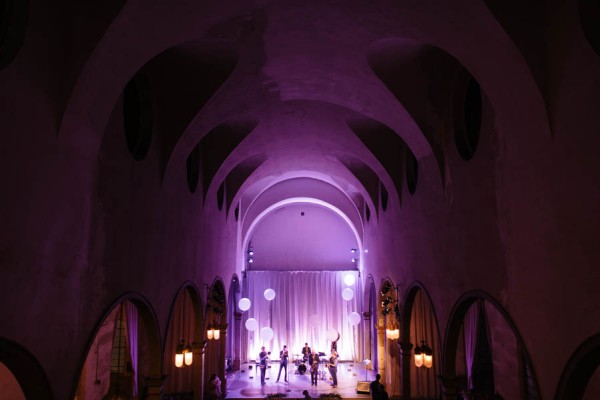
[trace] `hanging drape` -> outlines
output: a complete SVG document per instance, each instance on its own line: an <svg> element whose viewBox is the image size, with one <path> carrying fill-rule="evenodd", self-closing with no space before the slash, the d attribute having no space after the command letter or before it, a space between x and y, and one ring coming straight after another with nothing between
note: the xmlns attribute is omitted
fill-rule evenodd
<svg viewBox="0 0 600 400"><path fill-rule="evenodd" d="M192 303L188 293L185 291L179 296L178 296L173 307L172 314L167 333L167 340L165 344L165 353L163 370L167 378L164 384L164 391L166 394L179 393L184 393L192 391L192 371L193 365L180 368L175 367L174 363L176 347L182 338L187 344L193 342L195 330L194 329L194 312ZM193 363L198 363L201 361L194 358Z"/></svg>
<svg viewBox="0 0 600 400"><path fill-rule="evenodd" d="M427 298L420 289L416 294L412 310L411 318L410 333L411 342L417 346L421 346L421 341L425 340L426 344L433 350L433 367L428 369L424 366L417 368L411 359L411 392L413 397L422 398L436 399L440 397L438 381L440 359L440 352L438 346L439 340L437 330L437 326L431 305Z"/></svg>
<svg viewBox="0 0 600 400"><path fill-rule="evenodd" d="M133 396L138 396L138 373L137 375L138 367L138 312L136 306L129 301L125 301L125 308L127 333L133 378Z"/></svg>
<svg viewBox="0 0 600 400"><path fill-rule="evenodd" d="M467 387L469 390L473 389L472 374L472 370L477 341L477 330L480 306L481 300L478 300L470 306L464 317L463 326L465 345L464 344L466 361L467 379Z"/></svg>
<svg viewBox="0 0 600 400"><path fill-rule="evenodd" d="M291 354L299 354L305 342L314 350L329 354L331 342L327 338L328 331L334 329L339 332L340 338L337 344L340 360L349 360L358 361L359 325L353 327L349 322L348 317L351 312L362 312L358 308L359 296L363 295L356 292L356 284L350 288L355 291L353 298L349 301L342 299L342 291L346 286L342 279L347 273L358 274L354 271L248 271L246 277L248 284L244 286L252 303L251 309L244 314L243 323L249 318L255 318L258 322L258 330L249 333L243 325L242 331L246 333L247 343L245 356L248 361L257 359L262 345L273 352L272 358L277 358L282 345L287 345ZM261 330L264 326L272 328L274 334L271 341L261 340ZM276 294L275 300L267 301L264 297L264 291L270 287Z"/></svg>

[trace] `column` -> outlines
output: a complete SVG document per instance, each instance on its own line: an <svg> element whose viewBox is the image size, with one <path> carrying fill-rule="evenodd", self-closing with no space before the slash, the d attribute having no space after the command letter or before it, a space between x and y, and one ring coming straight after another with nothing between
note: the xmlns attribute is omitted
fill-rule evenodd
<svg viewBox="0 0 600 400"><path fill-rule="evenodd" d="M194 400L202 400L204 392L204 370L205 356L207 341L204 340L200 343L192 343L193 358L192 371L192 380L193 384Z"/></svg>
<svg viewBox="0 0 600 400"><path fill-rule="evenodd" d="M235 312L234 317L234 327L233 331L235 336L233 339L234 344L232 366L234 371L240 370L241 366L241 322L243 314L239 312Z"/></svg>
<svg viewBox="0 0 600 400"><path fill-rule="evenodd" d="M383 322L383 318L381 318L377 326L377 337L378 359L378 372L381 376L384 382L386 378L385 375L385 363L386 359L385 348L385 332L386 330Z"/></svg>
<svg viewBox="0 0 600 400"><path fill-rule="evenodd" d="M402 399L410 399L411 393L410 380L411 372L412 354L411 352L414 346L409 342L402 342L398 341L398 347L400 348L401 366Z"/></svg>
<svg viewBox="0 0 600 400"><path fill-rule="evenodd" d="M225 323L219 326L221 336L218 343L219 351L217 359L219 364L218 369L219 375L222 379L222 384L221 393L226 394L226 384L227 380L226 377L225 364L225 360L227 340L227 332L228 324Z"/></svg>

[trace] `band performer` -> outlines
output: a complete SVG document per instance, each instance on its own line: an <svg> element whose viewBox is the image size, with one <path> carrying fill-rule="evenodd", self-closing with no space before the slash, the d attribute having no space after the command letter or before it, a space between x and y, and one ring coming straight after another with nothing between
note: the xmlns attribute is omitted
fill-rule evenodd
<svg viewBox="0 0 600 400"><path fill-rule="evenodd" d="M309 357L311 353L311 349L308 345L308 343L305 343L305 345L303 348L301 352L303 356L303 362L307 362L309 361Z"/></svg>
<svg viewBox="0 0 600 400"><path fill-rule="evenodd" d="M319 355L317 351L316 350L313 354L312 352L311 363L310 371L311 375L311 386L314 384L316 387L318 382L318 377L319 359Z"/></svg>
<svg viewBox="0 0 600 400"><path fill-rule="evenodd" d="M287 371L288 359L289 355L288 354L287 345L284 345L282 350L280 352L280 366L278 374L277 381L275 382L279 382L282 369L284 369L284 379L286 383L287 381Z"/></svg>
<svg viewBox="0 0 600 400"><path fill-rule="evenodd" d="M329 366L328 364L330 374L332 378L333 382L332 386L333 388L337 387L338 382L337 381L337 371L338 355L336 350L332 350L329 361Z"/></svg>
<svg viewBox="0 0 600 400"><path fill-rule="evenodd" d="M261 381L261 385L265 385L265 377L267 366L267 364L270 352L266 352L264 346L261 347L261 351L259 354L260 363Z"/></svg>

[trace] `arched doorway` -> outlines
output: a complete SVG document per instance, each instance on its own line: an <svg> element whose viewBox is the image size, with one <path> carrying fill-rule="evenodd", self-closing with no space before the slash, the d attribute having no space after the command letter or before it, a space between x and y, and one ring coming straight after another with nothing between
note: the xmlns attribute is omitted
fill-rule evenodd
<svg viewBox="0 0 600 400"><path fill-rule="evenodd" d="M166 377L163 389L165 394L176 396L187 396L196 399L201 399L203 340L202 307L198 291L192 283L186 282L180 289L173 302L164 346L165 350L163 362L163 373Z"/></svg>
<svg viewBox="0 0 600 400"><path fill-rule="evenodd" d="M558 400L577 399L590 400L600 398L600 357L600 334L596 334L585 341L577 348L567 363L562 373L555 398Z"/></svg>
<svg viewBox="0 0 600 400"><path fill-rule="evenodd" d="M401 341L400 346L402 350L402 388L403 396L407 398L440 398L440 391L438 376L441 357L438 324L434 309L428 293L420 283L414 283L407 291L402 316ZM421 354L419 359L413 355Z"/></svg>
<svg viewBox="0 0 600 400"><path fill-rule="evenodd" d="M137 294L127 294L114 303L107 311L96 328L81 370L74 397L78 400L112 398L119 396L124 399L143 397L158 400L162 386L161 361L161 349L158 325L154 313L146 300Z"/></svg>
<svg viewBox="0 0 600 400"><path fill-rule="evenodd" d="M466 294L460 298L452 311L446 334L443 373L444 391L448 399L458 398L460 392L466 392L472 395L486 395L491 398L497 394L505 398L540 399L538 386L530 359L520 335L509 315L497 301L484 292L474 291ZM507 369L507 365L513 366Z"/></svg>
<svg viewBox="0 0 600 400"><path fill-rule="evenodd" d="M49 400L54 399L44 371L41 366L32 354L15 342L0 337L0 393L9 398L17 400L24 399L32 399Z"/></svg>

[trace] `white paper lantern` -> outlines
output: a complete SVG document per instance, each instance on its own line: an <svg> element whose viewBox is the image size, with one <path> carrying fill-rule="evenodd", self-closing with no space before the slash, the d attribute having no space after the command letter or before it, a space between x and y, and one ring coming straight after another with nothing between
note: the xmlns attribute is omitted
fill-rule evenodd
<svg viewBox="0 0 600 400"><path fill-rule="evenodd" d="M246 311L250 309L251 305L251 301L247 298L241 298L238 303L238 306L241 311Z"/></svg>
<svg viewBox="0 0 600 400"><path fill-rule="evenodd" d="M344 276L344 282L347 286L351 286L354 285L355 281L355 277L354 274L349 273Z"/></svg>
<svg viewBox="0 0 600 400"><path fill-rule="evenodd" d="M275 298L276 294L274 290L270 288L269 288L264 291L264 296L266 300L271 301Z"/></svg>
<svg viewBox="0 0 600 400"><path fill-rule="evenodd" d="M359 324L361 320L360 314L356 312L353 312L349 314L348 319L349 323L354 326L355 325Z"/></svg>
<svg viewBox="0 0 600 400"><path fill-rule="evenodd" d="M246 329L250 331L254 331L258 328L258 324L257 320L253 318L250 318L246 320L245 325Z"/></svg>
<svg viewBox="0 0 600 400"><path fill-rule="evenodd" d="M261 339L265 342L269 342L273 337L273 330L269 327L265 327L261 329L260 334Z"/></svg>
<svg viewBox="0 0 600 400"><path fill-rule="evenodd" d="M353 290L349 288L345 288L342 292L342 298L347 301L352 300L352 299L354 295Z"/></svg>
<svg viewBox="0 0 600 400"><path fill-rule="evenodd" d="M339 340L340 334L339 336L339 332L335 329L333 328L328 330L327 337L328 341L329 341L333 342Z"/></svg>

